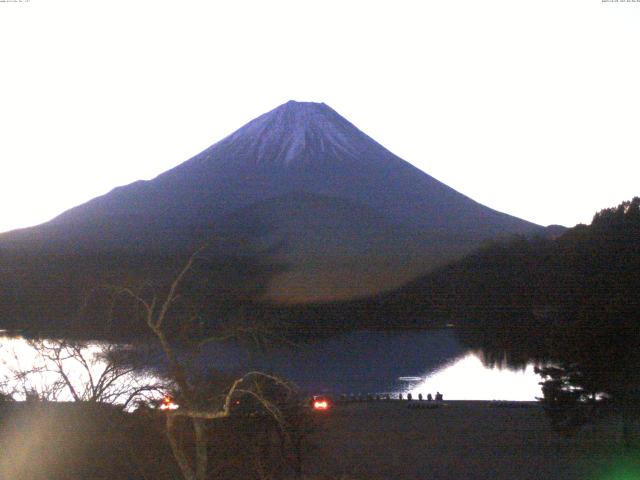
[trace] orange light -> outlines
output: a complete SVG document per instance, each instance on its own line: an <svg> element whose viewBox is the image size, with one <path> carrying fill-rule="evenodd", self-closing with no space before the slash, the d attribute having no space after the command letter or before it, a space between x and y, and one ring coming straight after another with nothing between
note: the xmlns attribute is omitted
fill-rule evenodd
<svg viewBox="0 0 640 480"><path fill-rule="evenodd" d="M168 397L164 397L162 403L159 408L161 409L159 410L174 410L179 408L177 404L173 403L171 397L166 396Z"/></svg>
<svg viewBox="0 0 640 480"><path fill-rule="evenodd" d="M328 410L329 406L328 402L325 400L315 400L313 404L313 409L316 410Z"/></svg>

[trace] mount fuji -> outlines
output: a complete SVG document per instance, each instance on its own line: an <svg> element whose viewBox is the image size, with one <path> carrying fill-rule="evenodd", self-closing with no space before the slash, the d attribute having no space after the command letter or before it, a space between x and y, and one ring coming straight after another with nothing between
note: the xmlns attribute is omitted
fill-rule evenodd
<svg viewBox="0 0 640 480"><path fill-rule="evenodd" d="M396 288L408 281L466 253L493 236L542 232L543 227L483 206L432 177L387 150L325 104L290 101L257 118L189 160L151 180L134 182L65 212L45 224L0 235L0 249L71 255L80 252L111 252L171 254L192 251L214 236L221 256L258 255L263 266L285 265L273 274L265 293L266 300L284 303L318 302L365 296Z"/></svg>

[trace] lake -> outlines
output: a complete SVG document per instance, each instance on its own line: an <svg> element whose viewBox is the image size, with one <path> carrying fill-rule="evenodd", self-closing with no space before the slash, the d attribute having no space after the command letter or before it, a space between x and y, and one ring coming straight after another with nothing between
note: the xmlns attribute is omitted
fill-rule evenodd
<svg viewBox="0 0 640 480"><path fill-rule="evenodd" d="M250 355L245 350L235 346L211 346L203 357L202 363L225 370L241 372L251 368L257 368L280 375L292 381L307 393L354 394L390 394L397 398L399 394L411 393L414 397L441 392L447 400L533 400L541 395L540 384L541 378L533 372L533 364L522 370L491 368L484 366L479 355L462 347L450 329L435 331L379 332L353 332L298 345L270 349L266 352ZM0 378L7 377L12 369L25 371L36 367L41 371L47 370L41 357L20 337L0 337ZM63 364L73 382L81 383L88 380L87 371L70 360ZM96 372L104 368L104 362L95 356L100 346L92 345L86 349L87 358L92 358L91 368ZM31 382L40 390L46 389L50 374L43 373L31 377ZM143 380L126 377L123 381L136 382Z"/></svg>
<svg viewBox="0 0 640 480"><path fill-rule="evenodd" d="M534 373L534 365L529 365L523 370L492 368L484 366L479 355L462 347L451 328L435 331L377 332L360 331L340 335L292 348L279 348L260 355L250 361L249 356L236 349L219 348L210 353L210 362L215 358L228 369L241 364L246 368L253 366L273 372L293 381L302 389L311 393L354 394L390 394L396 397L401 393L405 396L410 392L415 398L421 392L425 398L428 393L442 392L448 400L495 400L530 401L542 396L540 385L541 377Z"/></svg>

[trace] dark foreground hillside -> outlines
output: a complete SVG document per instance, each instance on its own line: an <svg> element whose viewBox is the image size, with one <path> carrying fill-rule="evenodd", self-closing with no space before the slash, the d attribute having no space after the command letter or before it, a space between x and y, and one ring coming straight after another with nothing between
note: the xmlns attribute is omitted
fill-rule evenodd
<svg viewBox="0 0 640 480"><path fill-rule="evenodd" d="M176 478L178 472L171 458L171 452L157 426L139 416L130 415L113 408L90 403L2 402L0 406L0 446L2 453L0 461L0 478L20 480L46 480Z"/></svg>
<svg viewBox="0 0 640 480"><path fill-rule="evenodd" d="M552 430L541 406L535 403L517 403L495 406L490 402L453 401L434 409L409 409L406 402L390 402L349 404L337 407L310 439L312 449L306 457L305 471L329 480L334 478L380 480L386 479L473 480L558 480L640 478L640 461L633 463L619 455L619 426L615 418L571 438L562 437Z"/></svg>
<svg viewBox="0 0 640 480"><path fill-rule="evenodd" d="M165 435L165 421L163 412L146 409L135 413L125 413L113 407L88 402L68 403L44 402L0 402L0 478L4 480L78 480L82 479L137 480L174 480L182 478ZM273 421L265 417L234 416L209 424L209 459L216 479L229 480L240 478L249 480L261 478L258 471L281 475L276 478L292 478L293 466L281 453L279 438L275 431ZM182 422L178 434L181 442L190 443L192 438Z"/></svg>
<svg viewBox="0 0 640 480"><path fill-rule="evenodd" d="M215 478L232 479L270 478L318 480L393 479L561 480L613 478L640 478L640 465L619 456L619 426L615 417L571 438L562 437L552 430L540 406L533 403L496 406L488 402L448 402L436 409L409 409L407 402L392 401L339 405L329 412L313 416L310 431L303 444L301 477L273 462L277 441L265 442L265 426L260 419L245 417L217 423L210 430L213 455L218 466ZM162 430L164 421L161 414L126 414L111 408L87 404L33 403L6 402L0 404L0 478L21 480L104 479L180 479ZM257 451L265 455L270 448L272 462L257 462ZM259 468L271 467L272 476L260 477Z"/></svg>

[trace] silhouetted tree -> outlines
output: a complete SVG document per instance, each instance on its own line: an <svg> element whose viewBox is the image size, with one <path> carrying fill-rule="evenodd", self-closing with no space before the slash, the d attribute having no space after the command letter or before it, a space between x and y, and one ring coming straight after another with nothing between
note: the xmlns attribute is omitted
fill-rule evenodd
<svg viewBox="0 0 640 480"><path fill-rule="evenodd" d="M208 478L213 468L210 464L209 437L212 430L211 422L231 417L238 405L249 409L246 414L250 413L267 416L275 421L284 441L299 451L299 429L291 428L299 405L296 392L292 385L277 376L258 371L251 371L233 379L215 372L202 374L198 361L204 348L209 344L227 339L263 335L263 326L252 322L233 323L226 325L224 329L212 329L210 322L204 321L202 309L207 312L210 306L190 299L193 291L193 283L188 282L189 275L193 273L201 251L197 251L189 259L173 280L162 293L155 291L145 293L126 288L119 289L119 293L133 300L147 327L159 343L168 366L168 375L175 385L175 400L179 405L179 409L166 411L166 432L172 452L185 480L203 480ZM185 420L190 423L190 434L184 438Z"/></svg>
<svg viewBox="0 0 640 480"><path fill-rule="evenodd" d="M595 215L591 226L574 231L568 239L571 249L565 249L564 254L570 252L581 260L578 265L581 272L580 293L570 300L569 318L553 331L553 354L555 366L540 370L547 380L543 383L544 403L556 423L581 425L602 414L616 412L622 416L625 445L631 446L635 441L637 423L640 418L640 293L640 198L636 197L632 201L624 202L617 207L603 210Z"/></svg>

